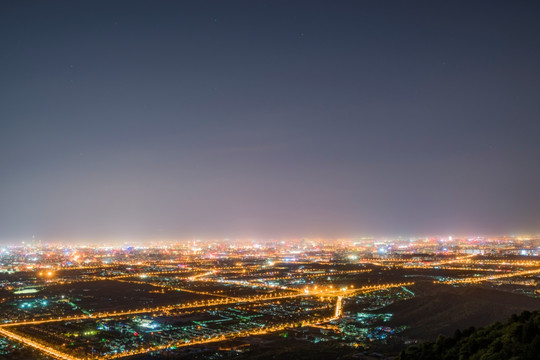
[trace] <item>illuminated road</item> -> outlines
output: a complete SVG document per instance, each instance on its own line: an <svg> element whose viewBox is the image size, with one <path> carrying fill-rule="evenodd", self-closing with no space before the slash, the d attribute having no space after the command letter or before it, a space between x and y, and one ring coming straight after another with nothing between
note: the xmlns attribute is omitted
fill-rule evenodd
<svg viewBox="0 0 540 360"><path fill-rule="evenodd" d="M161 346L147 347L118 354L95 357L78 358L61 352L52 348L38 343L22 336L13 333L4 329L0 329L0 334L11 339L32 347L56 359L67 360L104 359L115 359L167 349L174 347L180 347L204 344L240 338L248 336L263 335L282 330L286 328L296 325L292 323L283 323L285 324L276 325L263 328L255 328L247 331L239 332L235 332L218 336L207 338L194 339L188 342L175 341ZM323 318L308 322L302 322L302 326L322 323L335 319L333 318Z"/></svg>
<svg viewBox="0 0 540 360"><path fill-rule="evenodd" d="M532 275L540 273L540 269L536 269L534 270L530 270L520 271L502 274L493 275L480 277L472 277L460 279L456 279L441 281L435 283L456 284L468 284L479 283L485 281L489 281L504 278L509 278L513 277L522 276Z"/></svg>
<svg viewBox="0 0 540 360"><path fill-rule="evenodd" d="M61 352L50 347L46 346L24 337L13 333L2 328L0 328L0 334L6 337L19 342L34 348L42 352L47 355L51 356L56 359L69 360L78 360L80 359Z"/></svg>
<svg viewBox="0 0 540 360"><path fill-rule="evenodd" d="M335 319L341 315L343 298L361 293L365 293L398 287L414 285L409 281L408 283L394 283L362 287L354 289L345 288L339 289L328 288L308 289L302 293L296 293L274 296L260 296L235 299L221 299L213 301L200 302L147 309L108 313L101 313L91 316L80 316L17 322L0 325L0 334L9 338L23 343L57 359L70 360L80 360L80 359L39 343L7 330L6 327L10 327L76 320L83 320L118 317L128 315L148 313L162 313L167 311L194 308L201 308L227 304L237 304L268 301L305 296L337 297L337 306L335 316L331 318L318 319L311 322L305 322L304 325L322 323ZM248 336L266 334L294 326L293 322L279 325L253 329L249 331L237 332L209 338L195 339L189 342L176 342L156 347L146 347L141 349L114 355L99 357L103 359L112 359L124 357L166 349L174 346L178 347L215 342Z"/></svg>
<svg viewBox="0 0 540 360"><path fill-rule="evenodd" d="M309 289L299 292L285 294L257 296L252 297L209 300L192 303L180 304L151 308L104 313L97 313L90 316L86 315L52 318L27 321L23 321L0 324L0 328L5 327L17 326L77 320L109 318L138 314L151 313L160 313L175 310L219 306L217 305L237 304L277 300L302 296L321 296L325 297L344 296L346 297L355 295L359 293L365 293L388 289L397 287L414 285L414 281L405 283L393 283L360 287L355 289L332 289L334 288Z"/></svg>
<svg viewBox="0 0 540 360"><path fill-rule="evenodd" d="M160 313L175 310L180 310L213 306L231 304L246 303L260 301L278 300L281 299L295 297L303 295L295 293L290 295L267 297L259 297L211 300L204 302L204 301L193 303L166 306L153 308L146 308L135 310L122 311L107 313L97 313L90 316L85 315L44 319L16 322L1 324L0 327L6 327L23 325L27 325L47 323L77 320L109 318L131 315L149 313Z"/></svg>
<svg viewBox="0 0 540 360"><path fill-rule="evenodd" d="M288 328L297 325L292 323L283 323L285 324L276 325L263 328L255 328L248 331L238 332L231 333L209 338L205 338L195 339L189 342L174 342L160 346L151 347L134 350L124 353L100 357L102 359L116 359L141 354L167 349L174 347L181 347L204 344L223 341L227 340L231 340L248 336L252 336L268 334ZM301 326L315 325L333 320L335 318L323 318L308 322L302 322Z"/></svg>

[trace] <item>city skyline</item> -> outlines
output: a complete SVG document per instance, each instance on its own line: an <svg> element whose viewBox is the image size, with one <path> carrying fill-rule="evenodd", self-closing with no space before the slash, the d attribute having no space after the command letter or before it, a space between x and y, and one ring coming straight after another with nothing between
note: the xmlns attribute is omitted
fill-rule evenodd
<svg viewBox="0 0 540 360"><path fill-rule="evenodd" d="M367 239L329 242L322 239L223 243L199 241L139 246L58 246L38 243L0 248L0 310L0 356L11 359L41 359L76 360L121 359L159 360L164 359L229 359L244 360L280 357L282 353L290 358L342 359L340 353L358 358L369 357L387 360L425 359L446 359L440 352L449 352L452 359L466 358L475 353L496 355L501 359L536 360L540 328L531 319L538 318L540 302L540 238L465 238L449 237L444 239ZM478 326L487 346L455 346L457 339L474 344L477 336L471 332ZM436 354L422 355L418 345L436 340ZM516 336L516 322L530 324L523 326L523 336Z"/></svg>

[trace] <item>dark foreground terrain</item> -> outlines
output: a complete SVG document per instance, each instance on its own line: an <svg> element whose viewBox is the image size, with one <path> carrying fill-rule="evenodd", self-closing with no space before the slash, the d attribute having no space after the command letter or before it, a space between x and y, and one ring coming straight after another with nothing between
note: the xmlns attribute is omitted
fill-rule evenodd
<svg viewBox="0 0 540 360"><path fill-rule="evenodd" d="M463 329L472 326L486 326L496 321L505 321L513 314L520 313L525 310L533 311L540 309L540 299L490 288L472 287L435 286L428 284L419 284L414 288L418 295L410 299L396 302L385 308L385 312L394 314L391 323L396 326L404 325L408 327L403 334L412 339L435 340L440 335L451 336L456 329Z"/></svg>
<svg viewBox="0 0 540 360"><path fill-rule="evenodd" d="M510 319L504 323L497 322L487 327L478 329L471 327L463 331L456 330L453 336L449 337L440 336L435 342L426 342L420 345L411 346L401 353L398 359L403 360L429 360L433 359L454 360L466 359L475 360L536 360L540 358L540 312L530 312L526 311L518 315L512 315Z"/></svg>

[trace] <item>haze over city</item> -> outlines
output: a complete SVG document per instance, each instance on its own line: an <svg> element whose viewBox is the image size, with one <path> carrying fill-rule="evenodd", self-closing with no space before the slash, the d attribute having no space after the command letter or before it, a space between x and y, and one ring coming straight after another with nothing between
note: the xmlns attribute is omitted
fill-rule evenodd
<svg viewBox="0 0 540 360"><path fill-rule="evenodd" d="M6 1L1 4L0 19L2 90L0 113L0 241L7 244L31 240L77 242L212 238L270 238L392 236L523 234L540 232L539 114L540 38L537 2L342 1L335 3L316 1L203 2L93 1Z"/></svg>

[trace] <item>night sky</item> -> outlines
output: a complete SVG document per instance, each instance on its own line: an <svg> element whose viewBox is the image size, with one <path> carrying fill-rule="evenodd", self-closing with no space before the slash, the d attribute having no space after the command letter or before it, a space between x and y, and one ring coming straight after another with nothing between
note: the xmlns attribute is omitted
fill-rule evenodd
<svg viewBox="0 0 540 360"><path fill-rule="evenodd" d="M45 241L78 241L215 238L352 237L364 236L540 233L540 1L141 1L46 1L2 1L0 8L0 242L13 243L30 239L33 235Z"/></svg>

